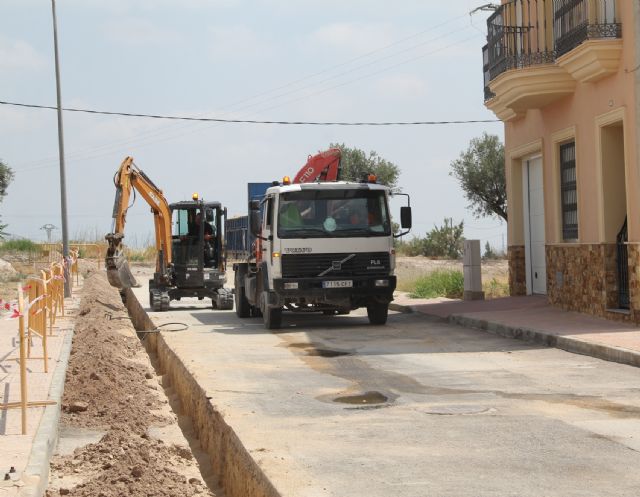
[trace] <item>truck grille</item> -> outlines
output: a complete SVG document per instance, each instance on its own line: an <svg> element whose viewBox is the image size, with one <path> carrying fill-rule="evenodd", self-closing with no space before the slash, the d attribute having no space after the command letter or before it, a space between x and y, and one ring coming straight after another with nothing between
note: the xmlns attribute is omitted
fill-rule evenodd
<svg viewBox="0 0 640 497"><path fill-rule="evenodd" d="M281 260L283 278L297 278L316 277L322 274L327 277L346 276L385 275L389 273L390 265L390 255L385 252L375 252L371 253L341 253L319 254L283 254ZM344 263L340 263L349 257Z"/></svg>

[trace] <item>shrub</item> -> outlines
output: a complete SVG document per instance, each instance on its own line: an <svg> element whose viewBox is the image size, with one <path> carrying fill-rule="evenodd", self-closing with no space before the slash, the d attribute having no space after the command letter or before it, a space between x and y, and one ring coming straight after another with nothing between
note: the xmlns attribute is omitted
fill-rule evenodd
<svg viewBox="0 0 640 497"><path fill-rule="evenodd" d="M493 249L488 241L487 241L485 245L483 257L485 259L494 259L498 258L496 253Z"/></svg>
<svg viewBox="0 0 640 497"><path fill-rule="evenodd" d="M40 250L38 245L30 240L26 239L18 239L6 241L0 246L0 250L4 252L14 251L25 252L39 251Z"/></svg>
<svg viewBox="0 0 640 497"><path fill-rule="evenodd" d="M508 281L500 280L494 277L492 280L483 284L483 290L485 293L485 298L489 299L494 298L506 297L510 295L509 286Z"/></svg>
<svg viewBox="0 0 640 497"><path fill-rule="evenodd" d="M125 252L127 260L130 262L154 262L156 259L156 252L155 247L148 247L141 249L135 249L127 248Z"/></svg>
<svg viewBox="0 0 640 497"><path fill-rule="evenodd" d="M458 270L437 270L429 274L421 277L416 281L415 290L410 296L413 298L433 298L437 297L458 298L462 297L464 289L464 277L462 272Z"/></svg>
<svg viewBox="0 0 640 497"><path fill-rule="evenodd" d="M464 227L464 222L462 221L458 224L454 226L452 218L445 218L442 227L435 226L426 236L424 240L424 255L431 257L445 257L451 259L456 259L462 256L463 250L463 243L465 239L463 235Z"/></svg>
<svg viewBox="0 0 640 497"><path fill-rule="evenodd" d="M417 237L415 237L407 241L399 241L396 247L396 251L398 255L414 257L417 256L424 256L424 239Z"/></svg>

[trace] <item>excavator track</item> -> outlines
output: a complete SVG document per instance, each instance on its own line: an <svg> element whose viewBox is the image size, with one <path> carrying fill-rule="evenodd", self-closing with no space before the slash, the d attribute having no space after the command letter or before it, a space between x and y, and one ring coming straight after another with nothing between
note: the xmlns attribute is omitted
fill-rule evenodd
<svg viewBox="0 0 640 497"><path fill-rule="evenodd" d="M229 289L221 288L216 291L216 296L212 298L212 308L220 310L229 310L233 309L234 299L233 293Z"/></svg>
<svg viewBox="0 0 640 497"><path fill-rule="evenodd" d="M170 298L168 292L164 292L159 290L150 290L149 298L150 296L150 307L153 312L164 312L169 310L170 306Z"/></svg>

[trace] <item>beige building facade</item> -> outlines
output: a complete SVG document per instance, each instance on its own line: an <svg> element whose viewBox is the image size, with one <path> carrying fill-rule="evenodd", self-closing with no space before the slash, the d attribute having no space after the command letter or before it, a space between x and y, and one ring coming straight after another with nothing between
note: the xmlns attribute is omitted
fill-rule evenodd
<svg viewBox="0 0 640 497"><path fill-rule="evenodd" d="M485 103L505 124L505 160L508 202L508 251L511 295L545 294L553 305L613 319L640 322L640 177L638 153L638 97L639 65L637 44L638 2L627 0L511 0L503 2L488 19L487 43L483 50L485 82Z"/></svg>

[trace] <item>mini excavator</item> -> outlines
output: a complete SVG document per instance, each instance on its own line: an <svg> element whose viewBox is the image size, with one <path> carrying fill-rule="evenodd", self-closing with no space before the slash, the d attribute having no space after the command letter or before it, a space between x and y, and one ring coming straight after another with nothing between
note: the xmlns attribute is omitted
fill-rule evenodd
<svg viewBox="0 0 640 497"><path fill-rule="evenodd" d="M139 285L130 270L123 243L126 217L132 190L139 193L151 208L154 217L156 248L156 267L153 279L149 280L149 300L152 311L167 311L171 300L179 300L183 297L211 298L213 309L227 310L233 308L233 293L224 288L226 263L223 239L223 226L227 214L219 202L206 202L194 194L192 200L168 204L162 192L143 171L138 168L131 157L126 157L114 177L116 192L113 213L113 232L106 235L108 246L105 262L109 284L121 290Z"/></svg>

